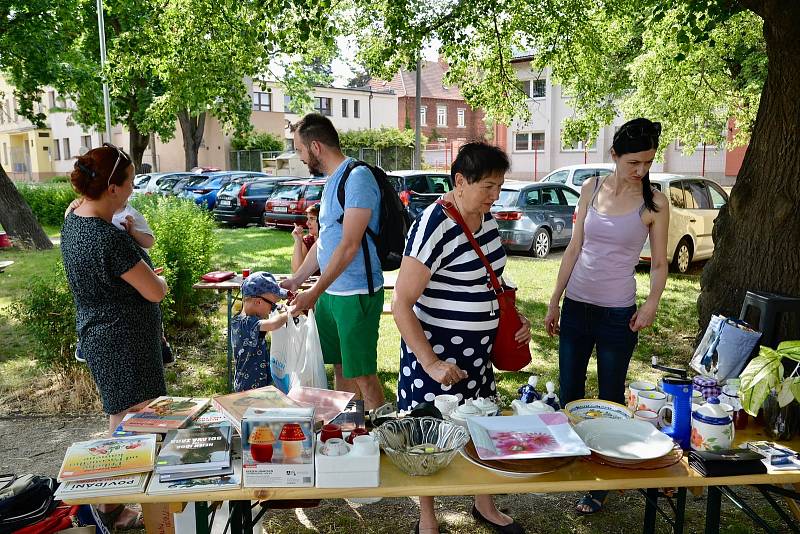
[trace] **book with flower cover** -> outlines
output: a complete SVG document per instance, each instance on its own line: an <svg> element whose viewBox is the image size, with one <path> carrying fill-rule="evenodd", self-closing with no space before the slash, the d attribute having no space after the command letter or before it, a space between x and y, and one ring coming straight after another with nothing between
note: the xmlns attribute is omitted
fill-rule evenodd
<svg viewBox="0 0 800 534"><path fill-rule="evenodd" d="M85 480L123 475L135 473L145 473L153 470L155 459L156 440L153 434L143 434L136 436L100 439L73 443L67 450L58 477L58 482Z"/></svg>
<svg viewBox="0 0 800 534"><path fill-rule="evenodd" d="M209 402L209 398L195 398L163 396L156 399L123 423L123 430L130 432L165 432L175 429L184 428L206 408Z"/></svg>
<svg viewBox="0 0 800 534"><path fill-rule="evenodd" d="M520 416L478 417L468 417L467 422L470 434L478 456L483 460L546 458L589 455L591 452L569 423L567 416L562 412L555 412Z"/></svg>
<svg viewBox="0 0 800 534"><path fill-rule="evenodd" d="M218 396L212 398L212 407L223 415L237 431L241 436L241 422L245 412L248 408L253 407L262 409L299 407L307 406L291 399L274 386L266 386L245 391Z"/></svg>
<svg viewBox="0 0 800 534"><path fill-rule="evenodd" d="M88 497L103 496L140 494L144 492L147 481L150 473L137 473L133 474L102 478L97 478L86 480L65 482L60 484L54 495L57 499L66 500Z"/></svg>

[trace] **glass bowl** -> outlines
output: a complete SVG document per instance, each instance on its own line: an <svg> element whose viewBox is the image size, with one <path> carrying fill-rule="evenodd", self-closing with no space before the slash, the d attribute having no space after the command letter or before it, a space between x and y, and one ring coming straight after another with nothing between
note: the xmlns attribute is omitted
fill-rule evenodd
<svg viewBox="0 0 800 534"><path fill-rule="evenodd" d="M470 440L467 429L456 424L431 417L406 417L401 419L387 421L376 429L377 438L381 447L398 468L409 475L430 475L447 466L458 452Z"/></svg>

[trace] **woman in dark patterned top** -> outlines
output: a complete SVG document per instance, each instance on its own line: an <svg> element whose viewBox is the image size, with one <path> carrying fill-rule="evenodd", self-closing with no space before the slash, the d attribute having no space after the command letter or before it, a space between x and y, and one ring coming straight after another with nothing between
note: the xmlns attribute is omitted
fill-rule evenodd
<svg viewBox="0 0 800 534"><path fill-rule="evenodd" d="M71 180L74 188L86 200L66 217L61 234L61 248L67 279L75 301L77 330L80 346L101 396L104 410L109 416L109 435L117 427L127 412L137 411L153 399L166 393L161 352L162 327L159 303L168 291L165 281L153 271L150 258L128 233L118 229L111 223L113 214L125 205L132 191L134 168L129 157L114 145L106 144L77 158Z"/></svg>

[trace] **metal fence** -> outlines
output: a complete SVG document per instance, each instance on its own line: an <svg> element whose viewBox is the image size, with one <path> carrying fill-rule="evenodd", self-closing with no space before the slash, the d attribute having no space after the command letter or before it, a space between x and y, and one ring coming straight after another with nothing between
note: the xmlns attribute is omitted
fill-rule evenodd
<svg viewBox="0 0 800 534"><path fill-rule="evenodd" d="M283 152L277 151L243 150L238 151L231 151L229 154L229 162L230 170L252 171L261 172L263 168L263 160L276 157Z"/></svg>
<svg viewBox="0 0 800 534"><path fill-rule="evenodd" d="M388 171L412 168L414 149L409 147L394 146L378 149L367 147L343 149L343 151L347 156L355 158L380 167Z"/></svg>

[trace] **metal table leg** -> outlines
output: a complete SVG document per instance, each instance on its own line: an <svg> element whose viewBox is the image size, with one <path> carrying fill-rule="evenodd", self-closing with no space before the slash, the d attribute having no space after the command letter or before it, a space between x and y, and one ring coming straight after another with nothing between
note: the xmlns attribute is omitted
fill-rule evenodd
<svg viewBox="0 0 800 534"><path fill-rule="evenodd" d="M210 534L211 531L211 527L209 523L209 509L207 501L198 501L194 503L195 519L195 532L198 534Z"/></svg>
<svg viewBox="0 0 800 534"><path fill-rule="evenodd" d="M678 489L676 509L675 512L675 521L673 529L674 534L682 534L684 526L687 489L685 486Z"/></svg>
<svg viewBox="0 0 800 534"><path fill-rule="evenodd" d="M230 501L229 505L230 509L230 516L231 534L253 534L253 526L251 506L251 502L248 500L243 501Z"/></svg>
<svg viewBox="0 0 800 534"><path fill-rule="evenodd" d="M658 488L647 488L646 493L645 512L643 530L644 534L651 534L655 533L655 527L658 504Z"/></svg>
<svg viewBox="0 0 800 534"><path fill-rule="evenodd" d="M719 534L721 505L721 493L718 487L709 485L707 495L706 513L704 534Z"/></svg>

